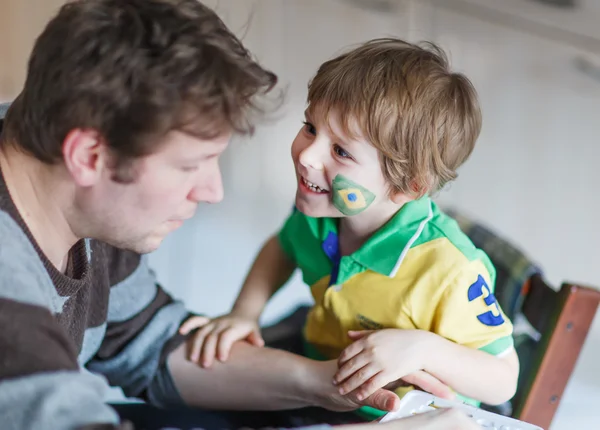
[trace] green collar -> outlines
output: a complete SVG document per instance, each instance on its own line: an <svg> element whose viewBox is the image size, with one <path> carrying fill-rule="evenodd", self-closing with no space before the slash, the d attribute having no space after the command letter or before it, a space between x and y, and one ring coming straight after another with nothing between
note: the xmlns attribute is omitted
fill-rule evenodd
<svg viewBox="0 0 600 430"><path fill-rule="evenodd" d="M426 197L406 203L390 220L378 230L356 251L349 257L368 269L390 277L394 277L406 254L421 234L425 226L433 218L433 209L430 197ZM337 235L338 231L337 219L327 217L320 232L320 237L323 243L331 232Z"/></svg>

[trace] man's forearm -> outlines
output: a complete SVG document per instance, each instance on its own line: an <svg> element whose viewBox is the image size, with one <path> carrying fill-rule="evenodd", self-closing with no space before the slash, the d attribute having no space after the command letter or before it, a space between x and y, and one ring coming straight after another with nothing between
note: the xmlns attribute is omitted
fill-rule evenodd
<svg viewBox="0 0 600 430"><path fill-rule="evenodd" d="M278 410L299 408L309 406L318 406L332 410L345 411L355 409L362 405L371 406L383 410L393 410L398 406L399 398L390 391L381 389L359 403L353 395L341 396L332 381L337 365L336 361L319 362L280 350L254 347L245 342L238 342L233 347L229 358L226 363L217 362L207 369L200 367L186 359L185 351L186 345L182 345L169 356L168 366L176 387L186 403L191 406L219 410Z"/></svg>
<svg viewBox="0 0 600 430"><path fill-rule="evenodd" d="M210 369L204 369L185 358L185 344L178 348L170 355L168 364L171 374L178 390L187 404L194 406L212 409L245 410L272 410L297 408L320 403L313 393L318 389L310 386L315 376L310 374L310 360L294 354L268 348L257 348L243 342L238 342L233 346L231 355L226 363L216 362Z"/></svg>

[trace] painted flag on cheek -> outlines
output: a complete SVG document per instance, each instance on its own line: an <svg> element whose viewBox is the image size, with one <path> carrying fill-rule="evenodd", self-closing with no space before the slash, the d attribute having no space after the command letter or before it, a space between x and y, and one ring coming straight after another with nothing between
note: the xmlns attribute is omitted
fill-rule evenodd
<svg viewBox="0 0 600 430"><path fill-rule="evenodd" d="M355 215L365 210L372 203L375 198L374 194L365 188L339 174L334 180L332 186L332 197L334 206L343 214L349 216Z"/></svg>

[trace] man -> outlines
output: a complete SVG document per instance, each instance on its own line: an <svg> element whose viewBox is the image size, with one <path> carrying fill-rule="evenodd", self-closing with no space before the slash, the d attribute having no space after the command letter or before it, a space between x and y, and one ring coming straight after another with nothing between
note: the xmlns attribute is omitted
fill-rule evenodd
<svg viewBox="0 0 600 430"><path fill-rule="evenodd" d="M24 88L5 114L0 141L0 410L3 429L118 429L131 428L105 401L108 384L121 387L128 396L142 398L152 405L175 408L183 405L212 409L275 410L317 406L333 410L350 410L360 405L351 398L339 396L330 381L337 367L336 362L317 362L280 351L237 344L229 362L205 371L185 359L185 338L176 332L190 314L158 285L143 255L157 248L165 236L194 214L198 202L217 203L223 196L218 160L233 133L252 133L255 114L261 114L259 98L273 89L277 78L258 64L212 11L194 0L83 0L66 3L37 40L30 59ZM453 413L388 424L394 428L448 428L465 418ZM361 403L391 411L398 401L392 392L381 390ZM220 427L223 423L206 414L206 421L193 424L203 428Z"/></svg>

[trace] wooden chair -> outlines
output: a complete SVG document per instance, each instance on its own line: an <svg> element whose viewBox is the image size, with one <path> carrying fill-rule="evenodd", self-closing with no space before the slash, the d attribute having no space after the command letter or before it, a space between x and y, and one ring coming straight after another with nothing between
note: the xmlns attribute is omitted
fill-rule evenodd
<svg viewBox="0 0 600 430"><path fill-rule="evenodd" d="M517 393L512 400L512 416L519 419L539 426L547 430L550 426L577 361L600 302L600 291L570 283L564 283L558 292L545 282L540 275L536 274L527 280L522 291L524 298L521 312L525 319L540 336L537 340L531 337L524 342L515 341L521 364L521 376Z"/></svg>
<svg viewBox="0 0 600 430"><path fill-rule="evenodd" d="M499 236L485 225L475 222L459 212L449 209L448 214L454 218L476 246L486 252L497 270L497 278L495 295L502 308L513 322L515 347L519 357L521 370L516 394L508 404L497 406L482 405L482 408L512 416L548 430L577 361L600 302L600 291L572 283L564 283L558 291L544 281L541 269L511 242Z"/></svg>

